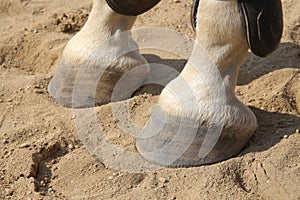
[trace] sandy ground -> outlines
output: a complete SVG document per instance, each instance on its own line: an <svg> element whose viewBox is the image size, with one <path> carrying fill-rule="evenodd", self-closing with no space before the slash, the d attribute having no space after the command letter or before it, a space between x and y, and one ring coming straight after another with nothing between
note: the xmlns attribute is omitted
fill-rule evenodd
<svg viewBox="0 0 300 200"><path fill-rule="evenodd" d="M300 89L300 0L283 0L284 16L284 35L278 50L264 60L249 53L241 69L236 93L239 98L253 110L257 117L259 126L247 147L236 157L216 164L191 168L161 169L156 172L132 173L113 169L96 160L85 148L79 138L75 124L75 117L71 109L62 107L52 100L47 91L47 85L57 66L64 45L83 26L91 7L91 0L43 0L39 1L29 0L0 0L0 7L0 199L279 199L300 200ZM163 27L178 31L191 38L195 37L188 20L191 0L183 1L164 0L154 9L139 17L135 27ZM96 108L101 125L113 143L130 150L134 151L134 139L127 136L118 128L117 121L112 118L110 104ZM147 122L151 106L156 102L160 87L149 87L140 92L145 94L136 96L129 100L131 116L136 123L142 125ZM148 51L146 56L149 60L169 65L180 71L187 60L162 52Z"/></svg>

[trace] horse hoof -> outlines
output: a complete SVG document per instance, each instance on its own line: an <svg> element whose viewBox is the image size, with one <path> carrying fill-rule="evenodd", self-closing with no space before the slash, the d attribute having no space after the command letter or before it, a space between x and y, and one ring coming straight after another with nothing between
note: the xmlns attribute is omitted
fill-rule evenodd
<svg viewBox="0 0 300 200"><path fill-rule="evenodd" d="M94 1L92 10L86 23L82 29L69 41L64 50L60 64L53 78L49 84L48 89L51 96L61 104L68 107L80 108L91 107L108 103L112 101L118 101L126 99L131 96L134 90L141 86L150 69L144 57L139 54L138 46L131 36L131 29L135 21L136 17L123 16L115 12L107 5L106 1ZM117 84L117 89L114 88ZM122 80L120 84L117 83ZM114 93L118 95L113 96Z"/></svg>
<svg viewBox="0 0 300 200"><path fill-rule="evenodd" d="M196 166L214 163L225 160L238 154L247 143L253 134L256 127L256 120L254 115L246 106L244 110L238 111L238 116L235 108L226 107L220 110L226 112L225 116L224 123L219 123L213 122L208 119L200 119L200 120L175 117L170 115L160 107L156 107L153 112L150 121L142 130L137 139L136 145L137 149L145 159L151 162L162 166L173 167L183 167Z"/></svg>
<svg viewBox="0 0 300 200"><path fill-rule="evenodd" d="M120 101L129 98L134 90L138 88L143 82L146 76L149 72L149 67L145 59L137 53L132 52L111 63L106 69L102 63L92 65L88 64L78 65L80 64L69 63L62 60L57 70L49 84L48 90L51 96L58 102L64 106L68 107L79 108L91 107L108 103L112 101ZM119 80L122 80L122 84L118 84L117 92L115 91L115 87ZM113 92L117 94L117 98L112 96ZM144 66L138 68L137 66Z"/></svg>
<svg viewBox="0 0 300 200"><path fill-rule="evenodd" d="M195 166L214 163L227 159L238 154L246 144L253 134L256 128L256 117L249 108L244 105L235 97L231 97L232 101L224 101L214 98L211 99L205 95L203 98L189 90L192 86L180 75L166 86L162 92L158 103L154 108L148 123L141 131L137 138L136 145L137 149L146 160L162 166L175 167L184 167Z"/></svg>

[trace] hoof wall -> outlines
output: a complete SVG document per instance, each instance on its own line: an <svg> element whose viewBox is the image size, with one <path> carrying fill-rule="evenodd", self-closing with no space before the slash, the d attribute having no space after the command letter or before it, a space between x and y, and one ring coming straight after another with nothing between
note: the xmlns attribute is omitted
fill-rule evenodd
<svg viewBox="0 0 300 200"><path fill-rule="evenodd" d="M227 159L238 154L246 144L254 132L253 126L250 130L248 126L244 131L239 128L241 127L229 127L221 123L219 124L209 125L204 121L200 122L196 120L188 119L182 119L170 116L166 112L157 106L153 112L149 123L146 125L138 136L136 145L138 150L145 159L161 166L174 167L183 167L196 166L214 163Z"/></svg>
<svg viewBox="0 0 300 200"><path fill-rule="evenodd" d="M92 107L105 104L114 101L120 101L129 98L135 90L141 85L149 71L148 65L141 65L141 67L125 70L114 70L108 69L104 71L101 67L94 66L81 67L79 70L62 62L58 68L54 76L50 82L48 88L50 95L58 102L64 106L76 108L83 108Z"/></svg>

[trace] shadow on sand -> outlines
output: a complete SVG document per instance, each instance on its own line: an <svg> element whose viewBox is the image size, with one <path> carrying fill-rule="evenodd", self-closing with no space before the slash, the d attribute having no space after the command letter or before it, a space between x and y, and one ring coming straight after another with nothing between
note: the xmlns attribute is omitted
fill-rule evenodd
<svg viewBox="0 0 300 200"><path fill-rule="evenodd" d="M262 110L254 107L250 107L256 116L258 124L258 128L241 154L245 154L251 152L259 152L264 151L270 148L278 143L286 136L288 137L290 135L295 134L296 129L300 129L300 117L294 115L279 113L274 113Z"/></svg>

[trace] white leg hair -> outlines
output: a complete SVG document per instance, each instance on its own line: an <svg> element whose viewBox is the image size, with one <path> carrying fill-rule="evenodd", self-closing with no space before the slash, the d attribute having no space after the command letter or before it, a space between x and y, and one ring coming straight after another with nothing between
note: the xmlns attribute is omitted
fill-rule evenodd
<svg viewBox="0 0 300 200"><path fill-rule="evenodd" d="M237 99L234 94L239 68L248 50L248 47L243 32L239 16L237 1L234 0L228 1L204 0L200 1L199 10L198 8L196 43L192 55L195 57L200 57L204 59L210 59L213 63L205 63L194 66L198 63L192 63L194 58L190 58L181 74L181 76L188 82L191 87L195 88L194 92L196 96L198 100L205 99L213 92L217 82L212 85L207 85L206 83L211 81L208 80L216 78L210 74L211 68L216 67L219 73L226 90L227 104L233 104L237 103ZM160 96L160 104L168 110L167 106L174 108L175 102L171 102L176 100L170 92L170 87L167 86ZM204 57L207 55L197 55L198 49L196 48L201 48L206 52L208 57ZM214 66L206 66L211 64ZM176 89L176 86L171 89ZM212 112L216 113L213 109ZM191 108L195 108L192 105Z"/></svg>
<svg viewBox="0 0 300 200"><path fill-rule="evenodd" d="M248 48L243 32L238 9L238 4L237 0L218 1L216 0L200 0L197 17L196 40L192 55L179 77L170 82L161 93L158 104L160 111L152 115L152 119L149 124L145 127L137 140L137 147L140 153L147 159L160 164L174 167L206 164L220 161L238 154L248 141L253 134L256 128L256 118L252 112L236 98L234 90L236 85L239 68L247 52ZM212 142L214 136L205 137L208 129L213 130L218 122L223 126L220 135ZM195 121L199 125L196 128L197 133L193 141L186 139L190 134L189 124ZM182 122L182 119L189 122L183 125L183 129L176 129L176 123ZM155 134L149 132L158 126L163 127ZM164 121L164 126L161 125L161 121ZM169 143L170 147L165 148ZM146 136L151 134L151 138ZM176 135L177 139L173 139ZM174 143L170 144L170 140Z"/></svg>
<svg viewBox="0 0 300 200"><path fill-rule="evenodd" d="M138 53L137 47L131 36L130 31L137 17L120 15L112 10L107 4L105 0L94 0L92 10L88 19L82 30L75 35L68 43L65 48L62 55L61 63L52 80L49 85L49 93L60 103L66 106L81 107L88 107L94 105L94 97L97 105L111 102L111 94L114 86L119 78L127 72L137 66L142 65L147 63L145 59ZM132 81L128 83L127 88L133 88L140 85L149 71L147 67L140 71L136 71L135 77L131 79ZM122 98L128 98L130 89L128 89L128 95L124 89ZM77 90L75 95L71 96L74 89L75 81ZM103 72L101 78L98 76L100 72ZM135 51L128 52L130 49Z"/></svg>

